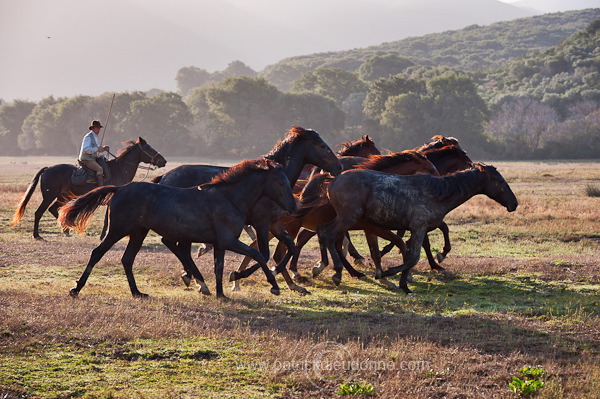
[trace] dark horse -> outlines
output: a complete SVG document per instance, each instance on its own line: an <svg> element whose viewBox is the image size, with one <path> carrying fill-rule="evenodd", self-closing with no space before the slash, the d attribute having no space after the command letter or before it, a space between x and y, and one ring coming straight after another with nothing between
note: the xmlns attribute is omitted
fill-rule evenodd
<svg viewBox="0 0 600 399"><path fill-rule="evenodd" d="M24 215L25 208L41 178L40 188L44 199L35 212L33 238L40 239L39 231L39 222L46 209L57 219L58 211L61 206L74 196L85 194L95 188L97 184L72 185L71 176L77 167L69 164L60 164L49 167L45 167L39 170L32 180L26 192L23 196L15 212L12 222L13 227L17 225ZM128 145L118 152L116 158L107 162L111 177L105 183L117 186L123 185L132 181L141 162L147 163L161 168L167 164L164 157L147 143L143 138L139 137L137 141L130 141L124 144Z"/></svg>
<svg viewBox="0 0 600 399"><path fill-rule="evenodd" d="M286 134L285 140L280 140L270 152L263 157L281 163L292 188L298 179L303 168L307 164L312 164L322 168L336 175L341 173L341 167L337 157L316 131L295 126ZM269 231L279 240L284 243L292 255L295 251L294 241L287 233L279 221L282 213L278 205L266 197L257 202L256 206L248 216L247 224L253 226L256 232L258 248L266 261L270 258L269 247ZM166 185L178 187L189 187L205 183L218 173L228 169L224 167L205 165L184 165L174 169L155 181L162 185ZM286 269L288 258L279 263L276 271L281 272L290 289L304 293L308 291L293 282ZM191 242L179 242L182 251L191 251ZM185 283L189 285L190 277L189 270L186 269L183 278Z"/></svg>
<svg viewBox="0 0 600 399"><path fill-rule="evenodd" d="M318 227L319 239L329 250L333 260L335 270L334 281L340 281L343 261L340 256L342 239L348 229L363 220L385 229L409 230L411 234L403 264L377 273L376 278L388 277L401 272L400 286L407 294L411 293L407 285L408 272L419 260L421 246L427 232L439 226L446 214L477 194L484 194L507 208L510 213L517 208L518 202L506 181L493 166L475 163L471 169L442 177L420 174L409 176L399 176L367 170L351 170L343 173L332 180L328 187L328 197L336 212L336 219Z"/></svg>
<svg viewBox="0 0 600 399"><path fill-rule="evenodd" d="M353 167L357 164L365 161L366 157L373 155L379 155L380 153L373 140L367 135L363 135L360 139L342 142L337 153L342 170L346 170ZM306 163L303 168L293 190L295 194L299 194L312 175L319 173L325 169L318 163ZM277 249L272 258L279 264L285 259L284 254L286 253L284 247L290 248L285 241L280 240L277 245ZM247 256L237 268L237 272L240 273L247 269L251 260ZM363 259L350 242L349 250L357 261ZM236 279L233 282L232 291L240 291L240 281ZM298 281L302 281L302 277L294 270L294 278ZM248 271L243 274L232 274L235 276L249 275L252 271ZM252 270L258 269L256 264ZM284 278L288 279L284 273ZM294 236L296 235L296 231L294 231Z"/></svg>
<svg viewBox="0 0 600 399"><path fill-rule="evenodd" d="M271 160L261 159L253 161L245 161L214 178L211 182L195 188L178 188L142 182L137 182L118 187L112 186L101 187L68 203L60 210L59 221L64 226L83 231L90 217L99 206L108 204L109 216L108 232L98 247L93 250L85 270L70 294L75 297L84 286L94 266L113 245L125 236L129 236L129 241L122 260L132 295L136 297L146 296L137 289L132 270L133 262L149 230L155 231L201 285L200 291L208 296L210 292L191 257L190 251L181 251L176 242L208 242L214 245L214 253L217 297L224 298L222 283L225 249L253 257L260 265L272 286L271 292L277 296L279 290L274 276L267 267L265 258L256 250L244 244L238 239L248 215L261 197L266 196L287 212L293 212L297 206L288 180L281 165Z"/></svg>

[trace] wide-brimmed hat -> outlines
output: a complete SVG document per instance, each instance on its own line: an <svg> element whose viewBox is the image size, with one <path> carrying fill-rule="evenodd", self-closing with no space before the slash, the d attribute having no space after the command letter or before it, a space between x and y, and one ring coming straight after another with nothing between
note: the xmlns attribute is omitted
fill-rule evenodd
<svg viewBox="0 0 600 399"><path fill-rule="evenodd" d="M89 128L90 130L96 127L102 128L103 127L99 121L97 120L93 120L95 121L92 121L90 126Z"/></svg>

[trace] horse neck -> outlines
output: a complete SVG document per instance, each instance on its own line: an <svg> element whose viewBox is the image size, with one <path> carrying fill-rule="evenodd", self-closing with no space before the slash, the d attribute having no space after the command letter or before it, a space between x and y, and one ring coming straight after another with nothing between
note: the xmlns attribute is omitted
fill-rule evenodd
<svg viewBox="0 0 600 399"><path fill-rule="evenodd" d="M305 147L297 144L297 141L290 141L283 144L278 150L266 157L279 163L283 166L283 169L292 187L295 185L299 177L306 162L304 161Z"/></svg>
<svg viewBox="0 0 600 399"><path fill-rule="evenodd" d="M127 183L132 181L135 176L138 167L141 160L141 150L138 148L133 148L123 155L108 162L111 173L111 179L114 179L112 184L118 185ZM120 183L121 180L124 183Z"/></svg>
<svg viewBox="0 0 600 399"><path fill-rule="evenodd" d="M238 209L246 216L254 207L258 201L265 194L265 184L268 179L267 173L252 173L245 178L235 183L227 184L217 187L225 197Z"/></svg>
<svg viewBox="0 0 600 399"><path fill-rule="evenodd" d="M485 173L478 170L469 170L438 178L433 180L435 187L435 196L448 208L447 212L451 211L465 202L477 194L483 194L484 185L486 178Z"/></svg>

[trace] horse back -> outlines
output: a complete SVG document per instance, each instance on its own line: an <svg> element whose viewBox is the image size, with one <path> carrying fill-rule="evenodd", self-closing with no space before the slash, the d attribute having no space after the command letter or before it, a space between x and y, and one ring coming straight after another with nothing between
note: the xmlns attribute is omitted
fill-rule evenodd
<svg viewBox="0 0 600 399"><path fill-rule="evenodd" d="M228 169L227 167L208 165L182 165L177 167L163 175L158 184L169 186L185 188L192 187L207 183L220 173Z"/></svg>

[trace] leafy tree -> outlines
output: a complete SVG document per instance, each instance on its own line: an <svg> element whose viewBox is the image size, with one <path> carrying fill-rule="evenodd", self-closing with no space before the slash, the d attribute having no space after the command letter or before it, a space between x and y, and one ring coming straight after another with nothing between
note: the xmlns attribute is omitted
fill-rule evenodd
<svg viewBox="0 0 600 399"><path fill-rule="evenodd" d="M332 98L339 107L344 102L351 94L356 93L366 92L367 86L364 82L359 79L355 73L348 72L340 68L321 68L314 71L306 73L294 82L292 87L292 91L299 92L309 92Z"/></svg>
<svg viewBox="0 0 600 399"><path fill-rule="evenodd" d="M52 95L39 101L24 121L21 133L18 137L18 144L20 149L30 154L52 154L56 148L53 144L50 148L42 148L41 143L37 141L41 138L43 131L48 132L53 135L57 131L56 126L56 116L54 112L53 106L64 99L55 99ZM57 146L60 146L60 137L53 137L58 142Z"/></svg>
<svg viewBox="0 0 600 399"><path fill-rule="evenodd" d="M227 78L234 77L243 76L254 77L258 73L244 63L240 61L234 61L229 63L226 69L220 72L213 74L213 80L219 82Z"/></svg>
<svg viewBox="0 0 600 399"><path fill-rule="evenodd" d="M148 140L153 147L164 154L188 154L193 153L194 149L190 147L190 135L187 127L192 123L192 116L187 107L178 94L171 92L165 92L154 97L131 102L129 113L122 123L122 128L127 131L134 132Z"/></svg>
<svg viewBox="0 0 600 399"><path fill-rule="evenodd" d="M426 87L424 81L412 79L408 79L399 75L388 78L380 78L371 84L364 102L364 114L368 117L379 121L385 109L385 105L388 98L402 94L415 93L423 93Z"/></svg>
<svg viewBox="0 0 600 399"><path fill-rule="evenodd" d="M297 125L307 128L311 128L319 132L323 139L330 143L340 141L340 133L344 127L345 114L336 104L333 100L314 93L288 93L282 95L281 108L281 126L289 128L290 125Z"/></svg>
<svg viewBox="0 0 600 399"><path fill-rule="evenodd" d="M175 78L179 92L183 97L189 94L191 90L197 87L201 87L207 82L211 80L211 74L204 69L199 68L191 66L189 67L184 67L179 70Z"/></svg>
<svg viewBox="0 0 600 399"><path fill-rule="evenodd" d="M22 152L18 144L18 138L21 133L22 126L24 121L30 114L35 107L35 103L21 100L16 100L11 103L3 103L0 107L0 154L5 155L18 155Z"/></svg>
<svg viewBox="0 0 600 399"><path fill-rule="evenodd" d="M277 88L269 84L264 78L235 77L224 80L221 84L210 87L203 93L208 107L208 115L211 120L210 127L213 135L219 137L225 150L238 156L257 156L267 151L279 137L281 127L279 122L281 93Z"/></svg>
<svg viewBox="0 0 600 399"><path fill-rule="evenodd" d="M365 81L373 81L380 78L387 78L402 73L407 68L416 64L408 59L392 53L387 53L389 54L377 55L369 58L358 68L358 76Z"/></svg>

